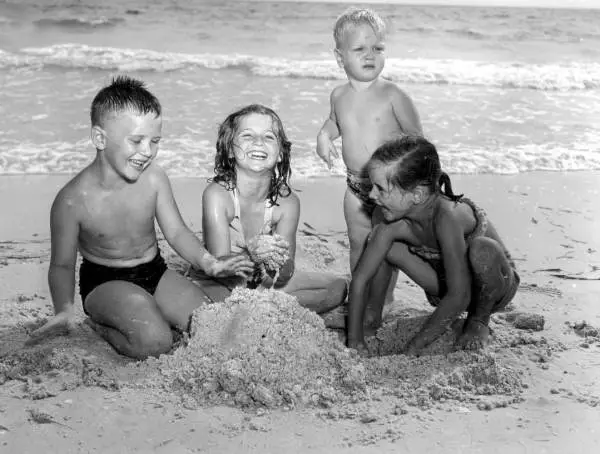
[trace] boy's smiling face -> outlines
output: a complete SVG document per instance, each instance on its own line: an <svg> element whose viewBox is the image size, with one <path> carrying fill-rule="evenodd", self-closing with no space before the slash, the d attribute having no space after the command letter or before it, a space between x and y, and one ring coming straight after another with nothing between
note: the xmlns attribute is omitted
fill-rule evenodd
<svg viewBox="0 0 600 454"><path fill-rule="evenodd" d="M92 129L92 140L97 149L103 151L105 160L114 171L124 179L130 182L135 182L156 156L161 138L162 124L162 118L154 113L142 114L126 110L112 115L105 119L102 128L97 126Z"/></svg>
<svg viewBox="0 0 600 454"><path fill-rule="evenodd" d="M360 24L350 27L345 31L343 43L340 48L335 49L336 59L340 67L344 69L349 79L361 82L369 82L376 79L381 73L385 63L385 48L383 37L377 34L369 24Z"/></svg>

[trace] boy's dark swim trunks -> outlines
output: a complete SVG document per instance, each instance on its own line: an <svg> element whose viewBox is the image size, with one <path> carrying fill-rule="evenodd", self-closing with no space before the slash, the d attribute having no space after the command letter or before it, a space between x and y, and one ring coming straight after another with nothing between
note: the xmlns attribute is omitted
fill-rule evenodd
<svg viewBox="0 0 600 454"><path fill-rule="evenodd" d="M80 267L79 274L79 279L80 293L83 303L90 292L98 286L108 281L119 280L130 282L144 288L149 294L154 294L162 276L168 268L159 250L154 258L149 262L132 267L122 268L110 267L94 263L84 258Z"/></svg>

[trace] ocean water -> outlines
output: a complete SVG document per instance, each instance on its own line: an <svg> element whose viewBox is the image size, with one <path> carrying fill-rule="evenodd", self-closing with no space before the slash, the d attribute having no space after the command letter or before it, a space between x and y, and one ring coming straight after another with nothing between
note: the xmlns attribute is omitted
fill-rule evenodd
<svg viewBox="0 0 600 454"><path fill-rule="evenodd" d="M279 111L293 144L293 172L296 177L326 176L331 174L315 154L316 135L329 109L329 92L346 77L333 58L332 27L337 16L349 5L331 3L247 2L222 0L0 0L0 174L41 173L73 173L85 166L95 155L89 140L89 105L97 90L117 74L124 73L144 79L163 104L165 122L158 160L172 176L209 177L212 173L217 125L230 111L254 101L266 104ZM372 4L389 23L385 77L397 82L413 99L421 115L426 135L437 144L445 169L451 173L513 173L540 170L570 171L600 168L600 10L409 6ZM343 176L341 159L331 173Z"/></svg>

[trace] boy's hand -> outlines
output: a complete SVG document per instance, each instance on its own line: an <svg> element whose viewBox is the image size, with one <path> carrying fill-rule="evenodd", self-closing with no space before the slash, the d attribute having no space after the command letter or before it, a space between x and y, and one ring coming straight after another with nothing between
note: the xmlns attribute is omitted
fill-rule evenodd
<svg viewBox="0 0 600 454"><path fill-rule="evenodd" d="M32 345L46 338L59 335L65 335L71 333L74 329L76 324L74 314L72 309L59 313L50 318L44 325L30 333L30 338L24 343L27 345Z"/></svg>
<svg viewBox="0 0 600 454"><path fill-rule="evenodd" d="M335 145L328 135L322 133L317 136L317 153L325 162L330 170L331 170L333 164L332 157L338 158L339 156L338 152Z"/></svg>
<svg viewBox="0 0 600 454"><path fill-rule="evenodd" d="M218 277L240 276L244 278L251 276L254 270L254 263L245 255L239 254L237 255L223 257L219 259L212 257L211 258L204 271L210 276L220 278Z"/></svg>

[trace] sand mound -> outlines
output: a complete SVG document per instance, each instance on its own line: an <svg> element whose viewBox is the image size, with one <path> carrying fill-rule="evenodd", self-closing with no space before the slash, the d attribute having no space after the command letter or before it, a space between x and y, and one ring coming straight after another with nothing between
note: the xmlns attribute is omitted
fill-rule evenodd
<svg viewBox="0 0 600 454"><path fill-rule="evenodd" d="M434 343L418 358L397 354L428 317L421 312L417 317L406 315L389 319L370 342L380 356L361 358L352 350L345 348L337 335L326 329L320 317L298 305L296 299L280 291L266 290L252 290L237 288L225 302L198 308L193 315L191 334L187 344L167 355L145 361L150 370L159 370L160 374L147 381L145 386L157 386L179 397L188 408L218 404L246 407L314 406L336 408L370 400L377 395L385 395L389 403L427 408L447 401L482 402L490 408L518 400L523 388L521 373L501 363L493 353L452 352L454 333L450 330Z"/></svg>
<svg viewBox="0 0 600 454"><path fill-rule="evenodd" d="M365 361L368 374L367 380L372 383L376 383L381 387L391 390L396 397L401 398L409 405L425 408L450 400L462 402L472 402L489 401L492 406L503 406L518 399L524 387L521 372L502 364L494 354L459 351L446 355L422 356L417 358L400 355L370 358ZM495 397L491 401L482 398L491 396Z"/></svg>
<svg viewBox="0 0 600 454"><path fill-rule="evenodd" d="M327 331L321 318L316 314L301 307L295 298L279 291L258 289L254 290L236 288L225 302L201 307L195 311L192 318L190 338L188 344L169 355L163 355L157 360L148 360L150 364L156 363L168 388L181 396L187 406L194 407L207 404L232 404L238 406L260 406L271 407L316 404L321 405L350 398L365 391L365 371L354 352L344 347L333 333Z"/></svg>

